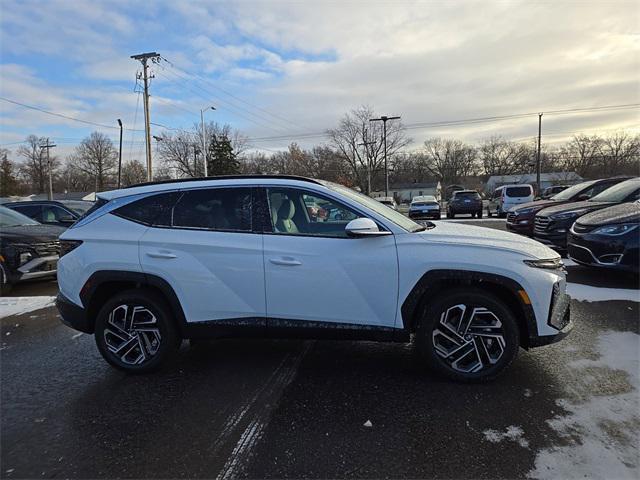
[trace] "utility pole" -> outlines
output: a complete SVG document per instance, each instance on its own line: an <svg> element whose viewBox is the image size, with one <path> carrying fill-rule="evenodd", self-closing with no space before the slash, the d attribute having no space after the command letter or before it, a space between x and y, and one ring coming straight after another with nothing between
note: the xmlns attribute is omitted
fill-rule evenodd
<svg viewBox="0 0 640 480"><path fill-rule="evenodd" d="M367 195L371 195L371 168L370 159L367 147L370 145L375 145L377 142L363 140L363 142L358 144L358 146L364 146L366 160L367 170Z"/></svg>
<svg viewBox="0 0 640 480"><path fill-rule="evenodd" d="M140 61L143 67L143 70L141 76L144 83L144 101L145 123L146 150L147 172L147 180L152 182L152 168L151 145L150 122L149 99L149 83L148 60L150 59L155 62L161 57L157 52L150 52L131 56L132 59ZM137 77L140 78L140 73Z"/></svg>
<svg viewBox="0 0 640 480"><path fill-rule="evenodd" d="M536 162L536 186L538 191L537 194L540 195L541 191L540 183L541 179L541 124L543 113L539 113L538 137L537 145Z"/></svg>
<svg viewBox="0 0 640 480"><path fill-rule="evenodd" d="M388 116L382 116L379 118L370 119L370 122L379 121L383 121L383 131L384 153L384 158L385 180L385 197L387 197L389 188L388 173L387 150L387 135L386 124L388 120L400 119L400 116L386 117Z"/></svg>
<svg viewBox="0 0 640 480"><path fill-rule="evenodd" d="M119 125L120 130L119 143L119 153L118 170L117 185L117 189L121 189L121 179L122 157L122 152L123 130L123 125L121 119L117 119L117 121Z"/></svg>
<svg viewBox="0 0 640 480"><path fill-rule="evenodd" d="M210 109L212 110L216 110L215 106L211 106L200 110L201 118L201 124L202 146L203 150L204 168L204 177L206 178L208 175L207 152L206 134L204 120L204 112Z"/></svg>
<svg viewBox="0 0 640 480"><path fill-rule="evenodd" d="M47 155L48 180L49 185L48 196L48 200L53 200L52 172L51 162L50 157L50 151L49 153L50 148L56 147L56 145L49 142L49 138L47 138L46 144L39 147L42 149L46 149Z"/></svg>

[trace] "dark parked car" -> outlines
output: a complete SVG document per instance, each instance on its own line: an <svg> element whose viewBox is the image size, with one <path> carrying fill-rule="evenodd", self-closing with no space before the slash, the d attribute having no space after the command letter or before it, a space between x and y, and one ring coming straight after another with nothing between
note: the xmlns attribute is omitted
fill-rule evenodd
<svg viewBox="0 0 640 480"><path fill-rule="evenodd" d="M92 206L92 202L76 201L25 201L21 202L13 202L2 205L20 213L40 223L48 225L55 225L64 227L68 227L73 223Z"/></svg>
<svg viewBox="0 0 640 480"><path fill-rule="evenodd" d="M447 204L447 218L455 218L455 215L460 214L469 214L474 217L482 218L483 210L482 199L478 192L474 190L460 190L454 192Z"/></svg>
<svg viewBox="0 0 640 480"><path fill-rule="evenodd" d="M58 236L66 230L61 227L50 225L43 225L13 210L0 206L0 289L3 294L8 292L14 283L24 280L55 276L60 247Z"/></svg>
<svg viewBox="0 0 640 480"><path fill-rule="evenodd" d="M640 202L635 202L622 204L600 210L580 217L573 225L570 231L568 242L568 256L580 264L622 270L638 273L640 265L639 247L640 241Z"/></svg>
<svg viewBox="0 0 640 480"><path fill-rule="evenodd" d="M560 205L572 202L587 200L609 188L632 177L619 177L613 178L588 181L572 186L548 199L526 203L514 208L507 214L506 225L507 229L513 232L529 236L533 236L534 232L534 218L537 213L544 208L554 205Z"/></svg>
<svg viewBox="0 0 640 480"><path fill-rule="evenodd" d="M541 210L535 217L534 238L539 241L560 251L565 251L567 247L567 236L570 228L578 218L588 213L618 204L635 201L640 197L640 176L617 184L586 201L553 206Z"/></svg>

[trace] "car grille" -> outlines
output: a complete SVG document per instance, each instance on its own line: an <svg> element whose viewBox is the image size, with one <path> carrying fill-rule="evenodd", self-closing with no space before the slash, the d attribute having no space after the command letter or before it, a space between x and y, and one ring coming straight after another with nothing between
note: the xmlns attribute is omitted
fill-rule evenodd
<svg viewBox="0 0 640 480"><path fill-rule="evenodd" d="M506 221L510 223L514 223L516 218L516 214L514 213L508 213L506 219Z"/></svg>
<svg viewBox="0 0 640 480"><path fill-rule="evenodd" d="M534 231L537 232L543 232L547 231L551 223L551 219L549 217L541 216L536 216L534 222Z"/></svg>
<svg viewBox="0 0 640 480"><path fill-rule="evenodd" d="M580 224L576 222L573 226L573 231L576 233L580 234L587 233L595 229L596 227L597 226L586 225Z"/></svg>
<svg viewBox="0 0 640 480"><path fill-rule="evenodd" d="M51 242L41 243L37 243L30 245L35 251L39 257L51 256L55 255L59 255L60 249L60 242L56 240Z"/></svg>

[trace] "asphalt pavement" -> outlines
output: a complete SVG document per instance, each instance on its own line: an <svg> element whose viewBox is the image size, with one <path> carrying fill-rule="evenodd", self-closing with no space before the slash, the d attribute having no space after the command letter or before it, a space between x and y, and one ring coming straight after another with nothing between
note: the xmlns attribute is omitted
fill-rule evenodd
<svg viewBox="0 0 640 480"><path fill-rule="evenodd" d="M456 384L433 374L418 361L411 345L329 341L227 340L183 344L177 362L158 373L131 377L109 367L98 354L92 337L62 326L54 307L0 319L0 478L510 478L566 476L568 464L578 476L597 474L598 463L614 476L638 476L639 401L637 380L628 369L640 331L638 302L614 301L571 303L576 327L565 342L521 353L506 374L493 383L478 385ZM599 287L638 289L638 279L591 272L581 267L569 266L569 281ZM55 295L55 281L18 285L11 296ZM630 360L607 348L613 342L622 353L631 344ZM500 227L500 222L475 221L485 226ZM589 418L600 419L591 426Z"/></svg>

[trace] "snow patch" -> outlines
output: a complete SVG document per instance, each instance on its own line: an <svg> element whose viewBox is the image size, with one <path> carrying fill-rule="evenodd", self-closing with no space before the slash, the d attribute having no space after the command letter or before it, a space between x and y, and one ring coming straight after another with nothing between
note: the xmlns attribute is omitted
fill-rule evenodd
<svg viewBox="0 0 640 480"><path fill-rule="evenodd" d="M571 267L575 266L579 266L579 264L569 258L565 258L562 260L565 266Z"/></svg>
<svg viewBox="0 0 640 480"><path fill-rule="evenodd" d="M499 443L505 440L512 441L518 443L521 447L525 448L529 448L529 443L524 437L524 432L522 428L518 426L511 425L507 428L505 432L500 432L496 430L490 429L483 431L486 440L492 443Z"/></svg>
<svg viewBox="0 0 640 480"><path fill-rule="evenodd" d="M0 318L4 318L10 316L21 315L52 306L55 304L55 296L36 296L34 297L6 297L0 298Z"/></svg>
<svg viewBox="0 0 640 480"><path fill-rule="evenodd" d="M557 402L569 413L565 415L558 415L547 422L567 443L542 450L536 457L534 470L527 477L540 479L603 478L639 478L638 454L640 443L640 398L638 394L640 363L640 335L630 332L618 332L608 331L599 336L597 346L600 356L598 360L581 359L570 363L568 367L582 370L587 381L582 392L571 392L583 395L586 399L571 401L564 399Z"/></svg>
<svg viewBox="0 0 640 480"><path fill-rule="evenodd" d="M622 300L636 302L640 302L640 290L632 289L606 288L574 283L567 283L567 292L573 300L592 302L618 300Z"/></svg>

